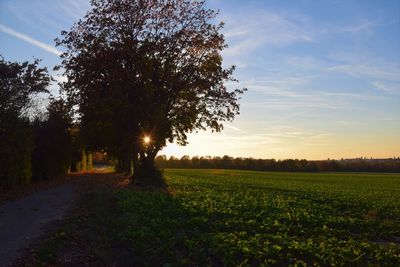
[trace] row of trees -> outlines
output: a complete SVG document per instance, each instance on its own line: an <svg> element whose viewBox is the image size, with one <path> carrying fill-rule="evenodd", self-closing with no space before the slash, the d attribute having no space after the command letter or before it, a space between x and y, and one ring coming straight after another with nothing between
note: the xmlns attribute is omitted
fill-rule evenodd
<svg viewBox="0 0 400 267"><path fill-rule="evenodd" d="M339 171L362 172L400 172L400 158L386 159L353 159L309 161L304 159L300 160L296 159L277 160L273 159L235 158L229 156L217 157L209 157L211 156L201 157L195 156L191 158L188 156L184 156L179 159L172 156L168 159L164 154L156 157L156 164L161 168L198 168L233 169L248 170L271 171L316 172Z"/></svg>
<svg viewBox="0 0 400 267"><path fill-rule="evenodd" d="M0 55L0 187L9 187L40 180L53 178L66 173L71 168L71 164L82 165L81 159L82 147L78 137L72 133L73 126L68 107L62 100L51 98L46 114L33 116L34 98L39 94L48 94L47 88L51 81L46 68L39 68L39 61L19 63L6 61ZM84 165L86 169L88 161L86 157Z"/></svg>

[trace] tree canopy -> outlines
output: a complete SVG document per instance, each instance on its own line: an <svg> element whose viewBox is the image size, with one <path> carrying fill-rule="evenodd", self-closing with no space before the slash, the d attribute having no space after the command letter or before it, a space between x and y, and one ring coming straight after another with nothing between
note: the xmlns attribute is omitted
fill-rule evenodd
<svg viewBox="0 0 400 267"><path fill-rule="evenodd" d="M31 107L31 101L33 96L39 93L47 93L47 87L51 80L46 68L38 68L39 60L35 60L33 63L25 62L21 63L4 61L4 57L0 56L0 114L12 113L20 117L26 115L26 111Z"/></svg>
<svg viewBox="0 0 400 267"><path fill-rule="evenodd" d="M152 176L149 172L142 173L136 170L143 169L152 169L157 152L169 142L176 142L183 145L187 143L187 133L197 130L209 128L215 132L223 129L223 122L232 120L239 112L238 97L244 90L239 88L229 92L225 84L228 81L237 81L233 77L234 66L227 68L223 68L221 52L226 46L224 37L220 32L224 24L214 24L217 12L207 8L204 1L176 0L133 1L129 0L99 0L91 2L92 8L83 19L74 24L69 31L63 31L61 39L57 39L57 45L63 46L67 49L62 55L62 65L69 80L62 85L70 101L77 106L83 134L93 147L104 149L121 160L134 161L135 167L135 176ZM148 143L142 142L145 135L150 138Z"/></svg>

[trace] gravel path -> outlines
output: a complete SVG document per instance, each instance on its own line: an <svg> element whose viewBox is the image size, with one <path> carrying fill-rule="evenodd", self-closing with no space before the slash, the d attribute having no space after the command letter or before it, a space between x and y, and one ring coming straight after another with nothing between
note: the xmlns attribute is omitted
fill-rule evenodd
<svg viewBox="0 0 400 267"><path fill-rule="evenodd" d="M37 192L23 198L4 204L0 206L0 266L6 266L12 264L17 258L19 254L19 250L28 246L32 240L40 236L44 231L43 226L48 223L61 219L72 205L75 198L75 190L73 186L67 184L44 191Z"/></svg>

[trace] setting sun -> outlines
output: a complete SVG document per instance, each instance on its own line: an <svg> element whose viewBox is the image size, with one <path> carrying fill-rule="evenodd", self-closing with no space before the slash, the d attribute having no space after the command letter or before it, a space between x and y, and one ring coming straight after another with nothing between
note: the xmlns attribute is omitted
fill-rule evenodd
<svg viewBox="0 0 400 267"><path fill-rule="evenodd" d="M151 140L149 136L145 136L143 139L143 140L145 144L149 144Z"/></svg>

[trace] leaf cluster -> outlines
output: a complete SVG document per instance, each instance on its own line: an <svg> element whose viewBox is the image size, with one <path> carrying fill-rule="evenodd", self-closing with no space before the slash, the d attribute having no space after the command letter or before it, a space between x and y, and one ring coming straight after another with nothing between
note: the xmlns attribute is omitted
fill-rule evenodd
<svg viewBox="0 0 400 267"><path fill-rule="evenodd" d="M47 87L51 81L51 77L47 74L47 69L38 67L40 61L36 59L33 63L25 62L22 63L5 61L3 57L0 56L0 113L12 113L18 116L22 116L26 115L26 111L31 107L32 96L33 96L39 93L48 93Z"/></svg>

